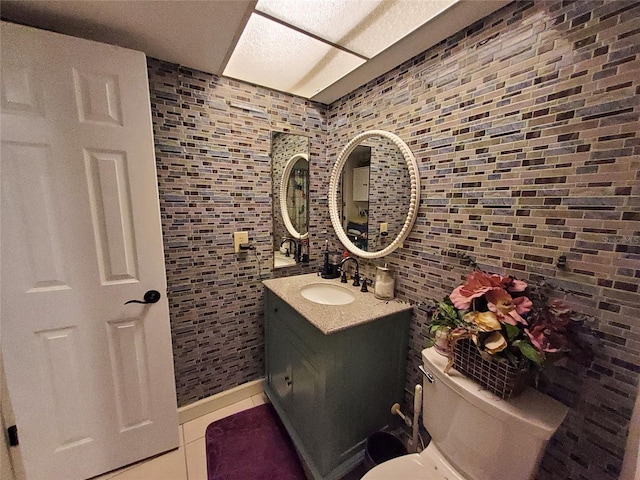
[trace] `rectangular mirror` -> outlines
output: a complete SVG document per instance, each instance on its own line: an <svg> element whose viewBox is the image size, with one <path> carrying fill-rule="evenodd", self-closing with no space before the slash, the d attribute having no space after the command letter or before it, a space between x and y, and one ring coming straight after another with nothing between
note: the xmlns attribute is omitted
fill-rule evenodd
<svg viewBox="0 0 640 480"><path fill-rule="evenodd" d="M273 232L274 268L281 268L294 266L300 263L309 263L308 227L309 219L309 138L305 136L280 132L272 132L271 156L272 162L273 208Z"/></svg>

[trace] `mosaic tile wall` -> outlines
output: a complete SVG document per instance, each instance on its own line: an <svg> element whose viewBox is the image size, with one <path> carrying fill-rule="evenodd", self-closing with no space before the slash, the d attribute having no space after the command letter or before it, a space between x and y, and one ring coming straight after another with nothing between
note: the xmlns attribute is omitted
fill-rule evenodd
<svg viewBox="0 0 640 480"><path fill-rule="evenodd" d="M178 404L182 406L264 376L262 314L263 308L261 279L269 277L272 263L272 192L270 152L272 131L299 133L310 138L309 152L311 160L325 157L326 124L323 107L298 98L148 58L152 111L162 219ZM236 255L233 249L233 231L249 231L249 238L256 250ZM311 172L310 193L327 190L323 180ZM319 225L318 217L322 206L313 206L311 220ZM311 238L311 246L317 250L317 239ZM280 274L287 274L288 269L279 269ZM314 268L313 260L306 268Z"/></svg>
<svg viewBox="0 0 640 480"><path fill-rule="evenodd" d="M379 250L387 247L399 233L404 225L409 208L411 187L411 180L407 166L401 151L390 141L377 135L372 142L362 142L373 145L371 156L369 194L369 212L368 249ZM379 226L382 222L387 223L387 236L381 235Z"/></svg>
<svg viewBox="0 0 640 480"><path fill-rule="evenodd" d="M548 281L575 309L595 317L594 327L600 340L592 367L583 371L572 365L550 369L540 388L570 406L570 413L547 449L537 479L617 479L640 372L640 24L640 2L619 1L542 1L513 3L359 89L329 107L327 157L332 163L349 138L367 129L385 129L396 133L409 144L419 163L422 188L419 217L404 247L385 259L397 270L397 296L413 302L440 298L461 282L474 260L480 268L497 273L510 273L531 282ZM428 315L417 307L411 333L407 389L421 381L416 371L420 350L427 345ZM569 265L563 270L556 267L557 258L565 254ZM372 262L364 267L372 273Z"/></svg>

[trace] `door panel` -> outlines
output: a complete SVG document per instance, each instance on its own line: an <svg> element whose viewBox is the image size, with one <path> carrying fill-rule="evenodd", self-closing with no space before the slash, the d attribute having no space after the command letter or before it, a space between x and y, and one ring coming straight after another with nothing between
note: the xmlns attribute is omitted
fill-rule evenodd
<svg viewBox="0 0 640 480"><path fill-rule="evenodd" d="M117 75L94 74L88 71L80 71L73 67L73 74L75 89L79 120L84 123L123 125L122 120L120 95Z"/></svg>
<svg viewBox="0 0 640 480"><path fill-rule="evenodd" d="M114 282L137 282L137 263L135 239L133 233L133 211L129 194L130 190L127 174L128 168L126 152L90 150L85 149L84 154L96 247L102 284Z"/></svg>
<svg viewBox="0 0 640 480"><path fill-rule="evenodd" d="M109 322L109 336L108 334L112 374L115 380L115 392L120 432L142 426L151 422L150 401L150 395L148 381L148 373L147 356L145 349L144 327L138 319L132 319L123 321Z"/></svg>
<svg viewBox="0 0 640 480"><path fill-rule="evenodd" d="M39 94L42 90L39 86L33 68L29 65L24 65L13 63L9 61L3 63L2 102L2 111L35 115L40 117L44 116L42 100Z"/></svg>
<svg viewBox="0 0 640 480"><path fill-rule="evenodd" d="M26 242L23 246L25 256L23 263L28 284L28 292L32 293L53 288L68 288L64 270L58 222L61 218L61 212L54 196L53 181L51 170L52 153L45 145L2 142L3 152L2 174L5 179L3 192L8 198L7 202L20 220L16 222L17 235Z"/></svg>
<svg viewBox="0 0 640 480"><path fill-rule="evenodd" d="M77 328L71 327L40 332L36 332L41 349L39 356L41 360L40 369L42 383L53 408L53 413L51 425L55 438L54 451L61 451L94 441L89 430L81 403L82 396L81 391L82 385L86 384L86 375L79 363L80 355L77 337L78 333Z"/></svg>
<svg viewBox="0 0 640 480"><path fill-rule="evenodd" d="M21 450L28 479L79 479L91 477L178 446L177 414L155 162L145 57L141 53L2 22L1 129L0 162L1 189L1 268L2 345L7 381L21 438ZM123 304L130 299L139 299L151 288L164 294L159 302L151 305Z"/></svg>

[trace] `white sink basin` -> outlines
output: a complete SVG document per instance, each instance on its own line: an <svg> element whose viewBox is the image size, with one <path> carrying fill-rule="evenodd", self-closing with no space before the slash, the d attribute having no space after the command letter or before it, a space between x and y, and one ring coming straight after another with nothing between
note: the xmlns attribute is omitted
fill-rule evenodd
<svg viewBox="0 0 640 480"><path fill-rule="evenodd" d="M347 289L338 285L325 283L314 283L305 286L300 289L300 292L303 297L315 303L327 305L345 305L355 301L355 296Z"/></svg>

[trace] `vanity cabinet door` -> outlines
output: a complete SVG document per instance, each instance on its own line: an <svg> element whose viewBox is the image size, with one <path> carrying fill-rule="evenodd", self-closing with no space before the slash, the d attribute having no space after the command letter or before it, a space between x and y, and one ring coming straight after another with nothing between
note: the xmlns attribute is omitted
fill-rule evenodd
<svg viewBox="0 0 640 480"><path fill-rule="evenodd" d="M277 396L283 409L289 414L291 413L292 387L292 368L289 336L285 326L275 318L278 311L277 307L274 307L271 316L267 319L266 330L267 356L266 360L267 364L267 380L273 391Z"/></svg>
<svg viewBox="0 0 640 480"><path fill-rule="evenodd" d="M324 396L324 376L321 366L321 354L309 346L305 340L309 340L309 332L301 331L296 327L305 326L297 313L274 295L267 294L266 334L267 358L267 378L269 389L276 396L276 400L308 451L320 455L321 439L324 428L322 420L324 410L322 404Z"/></svg>
<svg viewBox="0 0 640 480"><path fill-rule="evenodd" d="M323 375L317 366L312 363L312 357L307 350L306 346L292 335L291 340L292 396L291 423L302 440L305 446L312 456L317 461L323 457L322 447L325 436L327 419L323 413L324 390L322 381Z"/></svg>
<svg viewBox="0 0 640 480"><path fill-rule="evenodd" d="M266 293L266 371L267 383L266 390L287 429L303 455L313 462L313 468L324 472L328 471L330 462L326 445L330 430L330 420L327 416L325 405L326 363L325 336L275 295Z"/></svg>

